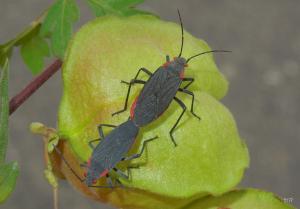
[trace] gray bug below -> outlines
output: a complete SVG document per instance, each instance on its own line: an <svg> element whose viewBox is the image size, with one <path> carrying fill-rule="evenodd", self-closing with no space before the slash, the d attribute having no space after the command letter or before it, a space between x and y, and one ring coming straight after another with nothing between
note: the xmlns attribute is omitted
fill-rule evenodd
<svg viewBox="0 0 300 209"><path fill-rule="evenodd" d="M88 187L105 188L113 188L113 184L109 174L113 171L119 176L123 178L128 179L129 175L124 173L115 166L122 161L126 161L138 158L142 155L145 149L147 143L157 138L158 137L154 137L144 141L140 152L136 154L127 157L126 155L130 149L135 140L137 136L139 131L139 127L130 119L123 123L118 126L107 124L100 124L98 127L100 138L90 141L89 145L93 151L91 156L87 162L81 165L87 169L84 175L87 178L81 178L72 168L63 156L59 149L56 146L55 149L62 158L66 164L74 174L80 181L85 183ZM94 185L100 177L106 177L107 179L108 186L102 186ZM114 128L107 136L104 136L103 129L104 126ZM101 141L95 146L92 144L98 141ZM120 181L117 179L115 180L121 185Z"/></svg>

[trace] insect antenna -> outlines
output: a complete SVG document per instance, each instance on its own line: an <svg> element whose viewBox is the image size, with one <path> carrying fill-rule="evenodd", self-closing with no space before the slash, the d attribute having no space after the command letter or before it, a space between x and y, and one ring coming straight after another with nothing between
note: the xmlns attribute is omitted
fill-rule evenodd
<svg viewBox="0 0 300 209"><path fill-rule="evenodd" d="M193 56L192 56L186 60L186 64L187 63L192 59L198 56L205 54L212 53L227 52L231 52L233 51L223 50L210 50L212 51L208 51L197 54Z"/></svg>
<svg viewBox="0 0 300 209"><path fill-rule="evenodd" d="M86 179L82 179L74 170L67 161L64 157L60 150L55 146L53 144L53 146L55 150L62 159L67 166L71 171L78 179L79 180L82 182L86 181L84 180Z"/></svg>
<svg viewBox="0 0 300 209"><path fill-rule="evenodd" d="M181 57L182 53L184 40L184 36L183 25L182 20L179 9L177 9L177 11L178 13L181 26L181 47L180 52L178 56L179 57Z"/></svg>

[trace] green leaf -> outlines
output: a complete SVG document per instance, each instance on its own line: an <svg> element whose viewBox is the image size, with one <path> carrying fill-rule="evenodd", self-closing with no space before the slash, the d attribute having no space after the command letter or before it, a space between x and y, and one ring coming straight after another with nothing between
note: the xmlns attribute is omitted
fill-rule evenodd
<svg viewBox="0 0 300 209"><path fill-rule="evenodd" d="M39 20L36 21L31 24L31 25L26 28L19 34L13 39L12 39L5 43L1 45L0 46L0 67L4 67L5 60L10 58L11 54L13 50L13 47L22 45L26 43L31 40L31 39L37 35L40 28L40 24Z"/></svg>
<svg viewBox="0 0 300 209"><path fill-rule="evenodd" d="M16 162L12 162L8 164L4 164L0 165L0 203L3 203L8 197L12 192L16 184L16 181L19 174L19 170L18 163Z"/></svg>
<svg viewBox="0 0 300 209"><path fill-rule="evenodd" d="M43 69L44 65L44 57L50 56L49 55L49 48L47 43L44 39L39 36L35 36L30 40L24 43L21 47L21 54L24 61L27 65L33 74L37 74Z"/></svg>
<svg viewBox="0 0 300 209"><path fill-rule="evenodd" d="M25 28L21 33L17 35L14 39L10 40L4 44L0 45L0 67L3 67L6 59L9 59L13 51L13 48L17 46L21 46L22 49L25 44L28 49L28 50L32 50L35 52L33 54L31 51L27 51L27 49L26 49L22 51L26 54L25 56L26 58L23 57L25 62L29 67L32 71L34 73L35 73L43 67L43 61L41 61L46 54L44 53L45 49L41 51L41 42L46 42L37 37L37 36L39 32L41 24L41 19L43 18L43 14L42 16L38 18L38 19L31 23L31 25ZM34 44L36 39L40 39L36 45ZM33 59L37 58L37 63L33 63ZM35 57L29 57L30 53L31 54ZM42 46L43 49L46 46Z"/></svg>
<svg viewBox="0 0 300 209"><path fill-rule="evenodd" d="M128 155L136 153L141 149L142 141L148 138L158 135L158 139L148 144L147 151L142 157L130 163L141 164L140 168L131 170L132 181L122 181L127 187L135 187L135 191L123 190L101 194L102 199L110 200L119 207L125 208L125 205L136 206L130 208L174 208L170 203L169 207L155 204L164 204L171 198L185 203L199 197L209 194L219 195L231 189L240 181L249 162L247 149L237 130L235 122L231 114L218 100L226 94L228 83L216 66L212 54L207 54L191 61L185 72L187 77L195 77L195 82L190 86L195 95L195 112L203 119L200 121L187 111L174 134L178 147L174 148L170 138L169 131L176 121L182 110L174 101L165 113L153 123L142 128L135 142L135 146ZM130 81L135 75L140 67L144 67L153 72L165 62L167 53L172 57L178 55L180 48L181 30L179 25L163 21L153 17L144 15L136 15L129 17L106 16L95 20L82 27L75 36L66 54L63 70L64 91L59 110L58 127L61 138L66 139L75 153L82 161L86 161L92 153L87 143L92 139L98 138L97 125L101 123L120 124L128 119L129 111L112 118L111 113L123 108L127 85L119 83L121 80ZM197 53L210 50L209 45L185 31L185 44L183 50L183 56L188 57ZM141 88L139 84L132 88L129 104L131 104ZM177 94L189 108L192 97L187 95ZM140 79L146 80L148 75L141 75ZM107 129L105 135L111 130Z"/></svg>
<svg viewBox="0 0 300 209"><path fill-rule="evenodd" d="M9 71L9 62L7 58L6 60L3 69L1 72L0 79L0 129L0 164L4 163L5 162L6 152L8 140L8 130L9 110L9 104L8 91Z"/></svg>
<svg viewBox="0 0 300 209"><path fill-rule="evenodd" d="M232 191L223 195L219 197L214 197L210 196L196 201L192 204L187 207L184 207L184 209L197 209L201 208L202 209L296 209L290 205L285 203L279 198L272 193L259 190L255 189L245 189L241 190Z"/></svg>
<svg viewBox="0 0 300 209"><path fill-rule="evenodd" d="M79 10L74 0L57 0L55 4L50 8L48 13L42 25L40 33L42 36L46 36L51 35L51 48L54 55L63 58L65 50L70 39L72 34L73 27L73 23L79 19Z"/></svg>
<svg viewBox="0 0 300 209"><path fill-rule="evenodd" d="M143 0L87 0L90 7L94 12L96 16L103 16L109 14L119 15L128 16L136 14L146 14L144 13L150 14L150 13L143 11L135 9L133 8L137 5L145 1Z"/></svg>

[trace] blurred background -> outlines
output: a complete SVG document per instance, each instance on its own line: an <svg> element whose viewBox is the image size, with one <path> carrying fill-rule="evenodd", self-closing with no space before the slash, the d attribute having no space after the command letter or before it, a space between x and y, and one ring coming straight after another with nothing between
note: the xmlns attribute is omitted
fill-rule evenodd
<svg viewBox="0 0 300 209"><path fill-rule="evenodd" d="M212 48L231 50L235 53L223 55L215 55L219 68L226 76L230 82L230 88L228 94L222 101L230 110L236 119L241 136L246 140L250 153L251 161L250 168L246 171L244 179L239 186L261 188L275 193L282 197L292 199L292 204L300 208L300 168L299 164L300 150L300 61L300 40L299 13L300 1L292 0L225 0L148 0L139 7L154 13L166 20L178 22L176 8L180 9L184 24L184 28L192 34L207 41ZM44 178L43 143L41 137L35 136L29 132L29 124L33 121L38 121L52 127L56 127L57 112L62 89L61 73L57 73L14 113L10 118L10 141L8 149L8 160L18 160L21 170L16 189L10 198L0 208L17 209L53 208L52 199L52 189ZM48 0L1 0L0 7L0 43L3 43L17 34L54 1ZM109 209L113 207L87 199L65 182L61 182L59 190L59 202L60 208L85 209L96 208ZM12 59L10 75L10 96L14 96L31 81L33 77L26 68L17 52ZM93 17L83 1L78 1L81 8L81 19L77 26L81 25Z"/></svg>

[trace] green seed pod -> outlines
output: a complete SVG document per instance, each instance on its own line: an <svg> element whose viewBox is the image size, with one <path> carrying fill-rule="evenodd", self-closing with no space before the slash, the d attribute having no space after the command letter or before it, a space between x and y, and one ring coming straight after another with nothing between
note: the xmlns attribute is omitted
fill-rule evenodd
<svg viewBox="0 0 300 209"><path fill-rule="evenodd" d="M191 61L185 75L189 77L194 77L195 81L190 88L195 94L195 112L202 118L201 122L189 113L185 114L174 134L178 147L174 148L169 135L170 129L180 114L181 110L176 103L172 103L166 112L156 121L142 129L132 149L129 154L138 152L141 147L141 140L158 135L159 139L151 142L142 158L134 160L130 164L139 164L141 168L131 170L131 179L127 181L120 179L125 186L134 189L89 189L89 194L98 193L92 197L104 202L108 202L123 208L180 208L194 200L207 194L220 195L230 190L241 180L244 170L248 165L249 161L247 148L240 138L232 115L218 100L226 94L228 85L227 81L218 70L214 62L212 54L206 54ZM63 83L64 89L59 111L58 125L60 136L67 141L72 153L82 162L87 160L91 154L91 150L88 145L88 141L98 138L97 126L100 122L117 125L128 119L129 111L114 117L110 114L122 108L126 92L124 84L120 84L121 80L129 81L136 73L139 68L144 67L153 72L164 63L166 55L177 56L179 52L181 39L180 26L176 24L163 21L151 16L143 15L137 15L130 17L117 17L109 16L97 19L83 26L77 33L69 46L63 68ZM210 49L206 43L185 32L185 42L182 57L188 57ZM138 93L141 87L135 86L129 103L130 105ZM183 100L189 107L191 101L189 96L177 94L179 98ZM67 174L66 178L75 184L74 178ZM82 190L87 194L87 188Z"/></svg>

